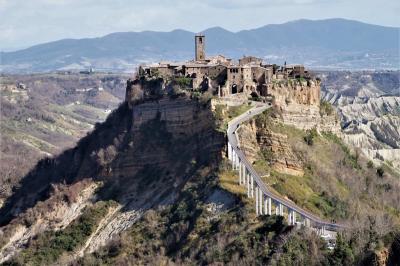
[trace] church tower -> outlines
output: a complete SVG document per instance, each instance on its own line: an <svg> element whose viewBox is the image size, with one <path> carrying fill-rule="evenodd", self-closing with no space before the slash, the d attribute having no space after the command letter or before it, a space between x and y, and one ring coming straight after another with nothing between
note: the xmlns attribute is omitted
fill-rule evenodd
<svg viewBox="0 0 400 266"><path fill-rule="evenodd" d="M205 36L202 34L197 34L195 37L195 60L198 61L205 61Z"/></svg>

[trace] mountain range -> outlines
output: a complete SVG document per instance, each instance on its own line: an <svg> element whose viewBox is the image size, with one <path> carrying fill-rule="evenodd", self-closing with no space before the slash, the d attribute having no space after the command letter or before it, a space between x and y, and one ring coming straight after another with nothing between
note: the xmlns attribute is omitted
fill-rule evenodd
<svg viewBox="0 0 400 266"><path fill-rule="evenodd" d="M206 51L208 55L223 54L235 59L245 55L255 55L261 57L267 62L283 64L284 60L290 63L301 63L313 68L328 69L399 69L399 28L373 25L355 21L342 19L308 20L303 19L281 24L271 24L255 29L232 32L219 27L210 28L203 31L206 36ZM168 32L145 31L141 32L123 32L113 33L97 38L73 39L65 39L33 46L29 48L12 52L2 52L0 70L4 72L42 72L60 70L72 70L93 68L116 71L130 71L140 64L165 60L188 60L194 57L193 37L195 33L179 29Z"/></svg>

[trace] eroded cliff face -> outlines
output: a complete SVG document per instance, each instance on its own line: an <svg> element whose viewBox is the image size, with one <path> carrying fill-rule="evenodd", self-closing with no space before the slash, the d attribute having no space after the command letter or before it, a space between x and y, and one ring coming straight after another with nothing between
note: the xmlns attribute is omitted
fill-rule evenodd
<svg viewBox="0 0 400 266"><path fill-rule="evenodd" d="M400 169L400 97L394 96L383 96L372 98L350 97L328 92L324 94L324 99L335 105L341 118L343 126L343 134L342 138L349 144L362 150L364 154L377 163L381 163L383 161L387 161L392 163L395 168Z"/></svg>
<svg viewBox="0 0 400 266"><path fill-rule="evenodd" d="M273 83L268 86L268 94L272 95L274 104L280 109L283 121L286 124L294 126L300 129L306 130L316 128L321 131L328 131L336 133L340 133L340 122L337 116L334 114L329 115L320 113L320 82L311 80L309 81L297 81L296 80L283 82Z"/></svg>
<svg viewBox="0 0 400 266"><path fill-rule="evenodd" d="M255 120L250 120L249 122L242 125L238 131L238 135L240 147L252 164L262 156L266 156L273 169L281 173L299 176L303 175L304 173L301 162L294 153L287 141L287 135L282 134L271 131L266 124L261 124L257 125Z"/></svg>
<svg viewBox="0 0 400 266"><path fill-rule="evenodd" d="M274 97L275 101L278 105L288 104L292 103L295 104L308 105L319 106L320 100L320 85L318 81L309 80L309 81L286 80L274 83L268 84L268 93Z"/></svg>
<svg viewBox="0 0 400 266"><path fill-rule="evenodd" d="M100 185L90 180L83 180L70 186L60 185L53 188L52 195L46 200L37 204L25 212L5 226L0 228L0 264L9 259L22 249L23 249L30 239L49 230L57 231L64 228L80 215L85 207L91 204L94 199L95 190Z"/></svg>
<svg viewBox="0 0 400 266"><path fill-rule="evenodd" d="M63 262L69 262L87 252L92 252L108 242L113 236L133 225L146 210L170 204L177 198L182 187L200 168L216 168L221 159L224 142L224 135L216 131L213 117L210 107L184 96L176 98L162 97L155 101L143 100L130 106L124 104L111 114L105 123L97 125L94 131L80 141L76 147L55 158L42 161L22 180L20 187L8 200L0 210L0 235L3 240L0 244L0 262L8 259L16 254L38 235L46 231L61 230L77 219L83 209L97 201L113 200L117 203L99 223L81 247L68 257L63 258ZM68 197L60 190L53 188L61 185L78 196Z"/></svg>

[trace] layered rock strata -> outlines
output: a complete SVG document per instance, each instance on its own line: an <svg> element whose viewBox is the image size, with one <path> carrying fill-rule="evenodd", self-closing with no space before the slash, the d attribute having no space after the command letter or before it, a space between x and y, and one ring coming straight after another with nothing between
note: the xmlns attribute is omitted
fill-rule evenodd
<svg viewBox="0 0 400 266"><path fill-rule="evenodd" d="M251 121L241 126L238 132L238 136L240 144L240 147L251 163L253 163L261 156L267 155L268 158L264 158L269 162L273 169L281 173L299 176L304 174L300 160L296 156L287 141L287 137L286 135L273 132L265 126L261 127L257 127L255 121L251 119Z"/></svg>
<svg viewBox="0 0 400 266"><path fill-rule="evenodd" d="M336 133L340 133L340 123L339 119L335 114L329 115L320 114L320 82L311 80L305 81L290 80L269 84L268 87L268 94L272 96L274 104L278 107L281 112L283 121L286 124L294 126L300 129L305 130L316 128L321 131L328 131Z"/></svg>

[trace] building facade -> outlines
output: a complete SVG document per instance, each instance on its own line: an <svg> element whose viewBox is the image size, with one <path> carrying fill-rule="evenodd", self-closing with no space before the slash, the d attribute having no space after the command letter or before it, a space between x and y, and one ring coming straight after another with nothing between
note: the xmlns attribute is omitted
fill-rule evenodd
<svg viewBox="0 0 400 266"><path fill-rule="evenodd" d="M304 78L309 78L309 74L302 65L287 66L286 64L282 67L276 65L264 64L263 59L253 56L245 56L236 62L222 55L218 55L206 58L205 49L205 35L198 33L195 37L195 56L194 60L182 63L170 62L161 62L157 64L139 68L139 75L146 76L157 76L166 79L171 79L181 77L189 78L192 80L191 85L191 89L218 89L222 97L234 94L241 93L263 96L268 96L270 85L275 79L275 81ZM206 83L206 88L203 87Z"/></svg>

